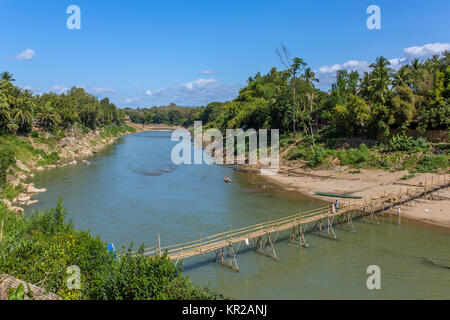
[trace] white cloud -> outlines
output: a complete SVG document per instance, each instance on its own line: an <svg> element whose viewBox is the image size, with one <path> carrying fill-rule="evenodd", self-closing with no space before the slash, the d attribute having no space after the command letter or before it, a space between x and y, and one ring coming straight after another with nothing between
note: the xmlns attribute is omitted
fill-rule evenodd
<svg viewBox="0 0 450 320"><path fill-rule="evenodd" d="M163 88L160 88L158 89L150 90L146 90L145 93L147 96L151 96L156 95L164 91L165 90L167 89Z"/></svg>
<svg viewBox="0 0 450 320"><path fill-rule="evenodd" d="M397 70L398 69L402 66L405 61L406 63L406 58L394 58L389 60L390 63L390 67Z"/></svg>
<svg viewBox="0 0 450 320"><path fill-rule="evenodd" d="M430 44L426 44L422 46L414 46L407 48L404 49L404 54L410 57L417 58L424 57L428 57L433 55L442 53L447 50L450 50L450 43L434 43Z"/></svg>
<svg viewBox="0 0 450 320"><path fill-rule="evenodd" d="M348 70L363 71L367 71L371 68L369 68L370 63L365 61L354 60L350 60L342 64L336 64L332 66L324 66L319 69L320 70L315 71L320 74L333 74L337 72L339 70Z"/></svg>
<svg viewBox="0 0 450 320"><path fill-rule="evenodd" d="M56 85L52 87L51 91L52 91L59 94L67 92L70 89L68 88L67 88L63 85Z"/></svg>
<svg viewBox="0 0 450 320"><path fill-rule="evenodd" d="M140 98L136 97L132 98L129 98L125 99L125 103L128 104L130 104L140 101Z"/></svg>
<svg viewBox="0 0 450 320"><path fill-rule="evenodd" d="M10 59L15 60L31 61L34 57L35 55L35 51L31 49L27 49L23 51Z"/></svg>
<svg viewBox="0 0 450 320"><path fill-rule="evenodd" d="M200 74L205 75L215 75L220 74L219 72L212 70L204 70L200 72Z"/></svg>
<svg viewBox="0 0 450 320"><path fill-rule="evenodd" d="M97 94L104 95L108 93L112 93L116 91L115 89L111 88L93 87L89 87L91 88L86 89L90 92L94 94Z"/></svg>
<svg viewBox="0 0 450 320"><path fill-rule="evenodd" d="M317 70L314 70L319 81L319 86L324 89L332 85L336 80L336 72L339 70L356 71L361 74L370 70L370 63L366 61L354 60L350 60L342 64L337 64L330 66L323 66Z"/></svg>
<svg viewBox="0 0 450 320"><path fill-rule="evenodd" d="M195 88L201 88L205 87L209 84L218 82L217 81L216 79L203 79L201 78L194 81L185 83L181 85L191 90L192 90Z"/></svg>
<svg viewBox="0 0 450 320"><path fill-rule="evenodd" d="M226 101L234 99L239 92L240 86L232 86L219 83L217 79L206 79L200 78L193 81L178 84L165 88L144 91L150 100L145 102L159 105L166 104L173 102L182 105L204 105L208 101Z"/></svg>
<svg viewBox="0 0 450 320"><path fill-rule="evenodd" d="M337 64L330 66L323 66L317 70L313 71L317 74L316 75L319 80L319 86L324 89L332 84L336 82L336 74L338 70L357 71L361 76L364 72L368 72L371 70L370 66L371 62L356 60L350 60L342 64ZM395 58L388 60L391 64L390 67L394 69L399 69L402 64L406 62L406 58Z"/></svg>
<svg viewBox="0 0 450 320"><path fill-rule="evenodd" d="M30 85L28 86L23 87L23 89L32 91L34 94L38 94L42 92L42 89L40 88L35 88Z"/></svg>

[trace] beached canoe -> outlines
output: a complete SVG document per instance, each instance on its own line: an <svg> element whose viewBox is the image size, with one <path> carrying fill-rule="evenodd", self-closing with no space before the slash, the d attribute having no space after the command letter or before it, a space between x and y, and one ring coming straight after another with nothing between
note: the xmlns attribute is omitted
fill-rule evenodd
<svg viewBox="0 0 450 320"><path fill-rule="evenodd" d="M344 195L334 194L319 192L315 192L316 195L318 195L330 197L346 198L351 199L360 199L364 198L362 196L358 196Z"/></svg>

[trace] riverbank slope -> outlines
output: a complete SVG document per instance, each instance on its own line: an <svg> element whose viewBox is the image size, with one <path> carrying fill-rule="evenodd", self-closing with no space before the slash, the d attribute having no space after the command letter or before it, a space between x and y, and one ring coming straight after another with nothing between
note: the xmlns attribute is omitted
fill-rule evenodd
<svg viewBox="0 0 450 320"><path fill-rule="evenodd" d="M124 125L119 126L107 126L103 128L95 130L84 130L78 127L73 127L58 136L46 132L38 131L34 131L33 134L27 137L11 136L0 136L2 145L9 150L14 158L12 166L6 170L6 184L1 191L1 198L3 203L11 210L15 212L23 212L23 207L35 204L38 201L31 199L33 195L37 193L46 192L46 189L39 189L29 180L34 178L36 172L50 169L78 164L79 161L85 165L91 164L88 160L89 157L115 142L119 137L140 131L130 126Z"/></svg>
<svg viewBox="0 0 450 320"><path fill-rule="evenodd" d="M335 201L337 199L316 195L315 192L320 192L340 194L360 196L367 198L386 193L396 192L409 187L416 186L433 179L450 179L450 174L445 174L419 173L414 177L405 181L401 179L408 173L403 171L389 172L384 170L366 169L362 169L357 173L353 173L343 170L317 170L286 167L281 167L278 173L271 175L263 176L270 182L275 184L284 189L299 192L303 194L329 202ZM439 197L435 197L431 200L419 199L415 201L410 205L401 207L402 216L412 219L448 228L450 228L450 190L446 189L440 192Z"/></svg>

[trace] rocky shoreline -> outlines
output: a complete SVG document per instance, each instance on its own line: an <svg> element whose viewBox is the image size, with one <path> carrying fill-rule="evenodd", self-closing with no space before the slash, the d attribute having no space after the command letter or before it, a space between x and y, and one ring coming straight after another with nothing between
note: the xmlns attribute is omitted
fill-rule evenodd
<svg viewBox="0 0 450 320"><path fill-rule="evenodd" d="M34 178L36 172L79 164L90 165L90 162L86 159L97 152L114 143L120 137L131 133L132 132L122 133L117 136L102 138L100 131L91 131L81 136L79 132L71 132L57 143L52 150L47 145L34 141L29 137L30 141L34 147L44 150L46 153L57 152L60 159L56 164L51 164L42 166L37 164L39 159L33 159L24 164L21 160L16 160L16 164L14 169L14 174L7 174L7 183L15 188L20 187L21 191L12 201L2 198L2 202L12 211L16 213L23 213L24 207L33 205L39 202L39 200L32 200L33 195L48 191L44 188L39 189L31 182L26 182Z"/></svg>
<svg viewBox="0 0 450 320"><path fill-rule="evenodd" d="M16 160L16 164L14 169L14 174L7 174L7 183L16 188L20 186L21 191L18 196L14 197L11 201L7 199L2 199L2 202L12 211L16 213L20 213L24 212L24 208L39 203L39 200L32 199L33 195L48 191L44 188L38 189L33 182L28 182L34 178L36 172L62 167L77 165L79 164L90 165L88 158L110 145L116 142L117 139L123 136L140 132L151 131L174 130L179 129L182 127L162 125L144 125L128 123L126 124L135 130L135 132L128 131L124 133L120 133L116 136L110 137L102 137L99 130L93 131L91 130L87 133L83 133L76 129L69 130L66 137L57 142L54 148L50 148L45 144L37 142L31 138L26 138L29 139L34 148L44 150L47 154L56 151L60 159L56 164L51 164L42 166L37 164L40 158L30 160L25 165L21 160Z"/></svg>

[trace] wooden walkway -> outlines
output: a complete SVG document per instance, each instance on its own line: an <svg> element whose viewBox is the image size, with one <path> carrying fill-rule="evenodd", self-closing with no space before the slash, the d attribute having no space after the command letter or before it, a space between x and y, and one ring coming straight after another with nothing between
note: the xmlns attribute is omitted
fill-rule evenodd
<svg viewBox="0 0 450 320"><path fill-rule="evenodd" d="M368 216L371 222L378 222L377 213L397 214L396 206L407 204L416 199L427 197L441 190L450 186L450 179L445 177L425 182L424 184L400 189L397 193L387 193L368 199L349 201L340 201L339 209L333 213L330 206L323 207L295 214L279 219L264 222L250 226L237 229L233 229L193 241L162 247L158 236L158 245L144 250L144 255L162 255L166 252L170 260L178 262L180 260L209 253L215 252L215 261L227 266L236 271L239 270L236 258L236 254L242 245L250 246L250 242L256 242L256 251L277 260L274 244L280 232L290 230L289 241L303 247L308 247L305 236L306 232L316 232L324 234L333 239L337 239L333 226L342 225L349 231L355 231L352 221L355 217Z"/></svg>

